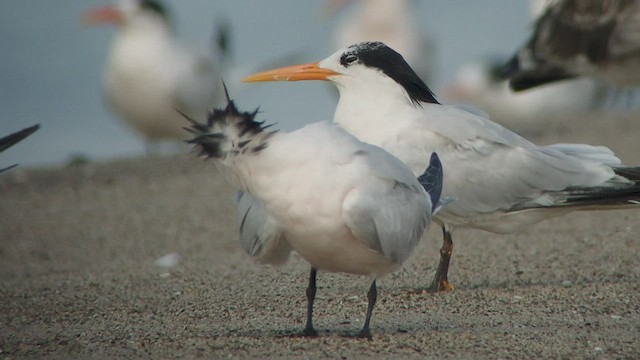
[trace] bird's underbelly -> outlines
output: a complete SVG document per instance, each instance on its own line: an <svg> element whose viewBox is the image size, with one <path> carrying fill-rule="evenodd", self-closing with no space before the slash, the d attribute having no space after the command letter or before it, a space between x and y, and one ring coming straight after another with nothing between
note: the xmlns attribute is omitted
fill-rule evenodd
<svg viewBox="0 0 640 360"><path fill-rule="evenodd" d="M293 202L280 201L267 204L268 210L283 231L291 247L313 266L326 271L365 275L385 274L395 269L396 264L381 253L355 238L344 222L342 217L341 196L321 196L322 192L314 195L309 191L310 197L305 197Z"/></svg>
<svg viewBox="0 0 640 360"><path fill-rule="evenodd" d="M318 236L308 236L302 233L287 235L290 245L297 252L314 267L323 270L333 272L339 272L358 275L381 276L395 270L400 265L385 257L379 252L369 247L364 243L354 238L348 229L344 227L343 231L336 231L330 234L325 234Z"/></svg>
<svg viewBox="0 0 640 360"><path fill-rule="evenodd" d="M385 274L393 270L396 264L370 245L368 241L362 241L355 238L345 222L343 205L346 197L355 187L362 186L357 167L342 166L323 154L312 156L306 153L299 153L301 160L296 162L290 159L286 169L275 174L269 167L261 168L253 168L253 176L260 171L262 176L255 176L250 190L257 194L277 226L283 233L291 247L313 266L326 271L365 275ZM373 238L370 243L376 243Z"/></svg>

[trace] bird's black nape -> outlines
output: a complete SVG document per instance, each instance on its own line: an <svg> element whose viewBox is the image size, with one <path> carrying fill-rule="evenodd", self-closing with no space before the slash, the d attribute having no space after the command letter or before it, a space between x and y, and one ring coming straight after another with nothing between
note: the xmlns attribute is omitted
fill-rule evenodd
<svg viewBox="0 0 640 360"><path fill-rule="evenodd" d="M423 102L435 104L439 104L433 93L430 89L415 72L400 54L381 42L363 42L349 47L342 56L340 60L342 65L347 67L356 62L364 65L368 67L377 68L404 88L412 101L416 104Z"/></svg>

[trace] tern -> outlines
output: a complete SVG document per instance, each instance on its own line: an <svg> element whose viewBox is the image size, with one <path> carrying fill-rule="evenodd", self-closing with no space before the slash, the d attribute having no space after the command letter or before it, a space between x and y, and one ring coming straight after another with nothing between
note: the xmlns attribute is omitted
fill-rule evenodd
<svg viewBox="0 0 640 360"><path fill-rule="evenodd" d="M438 207L442 181L442 166L434 153L429 165L419 180L401 161L382 149L362 142L332 122L318 122L292 132L272 131L263 123L255 120L256 112L240 112L230 99L224 110L215 109L204 124L192 119L188 129L193 135L191 141L205 157L215 159L217 166L228 181L241 191L239 206L244 210L240 225L240 238L242 246L257 262L277 265L285 262L291 251L295 251L311 264L307 296L308 302L306 327L301 335L310 336L318 335L312 324L313 303L315 298L317 270L363 275L373 279L368 294L368 307L364 325L359 335L370 338L370 319L377 296L376 279L396 270L411 254Z"/></svg>
<svg viewBox="0 0 640 360"><path fill-rule="evenodd" d="M453 245L452 233L455 228L474 228L496 233L514 232L527 225L578 210L638 207L634 201L640 199L640 168L625 167L612 151L606 147L581 144L559 144L539 146L481 115L439 103L429 88L416 74L399 53L380 42L365 42L341 49L320 62L286 67L259 73L245 78L244 82L314 80L328 80L336 85L341 94L333 120L364 142L380 146L404 162L415 174L419 174L429 161L429 154L436 151L445 169L443 196L456 199L433 219L442 225L444 238L439 266L429 290L433 292L451 289L447 274Z"/></svg>
<svg viewBox="0 0 640 360"><path fill-rule="evenodd" d="M84 13L84 22L89 25L108 23L116 25L117 31L109 51L103 82L104 93L106 101L115 114L146 141L147 151L151 151L153 145L166 140L182 140L186 137L183 128L183 119L176 109L195 118L205 118L213 99L216 104L223 104L224 97L220 80L220 66L221 56L214 54L200 53L185 45L176 38L172 27L167 8L160 2L153 0L121 0L116 4L97 8Z"/></svg>
<svg viewBox="0 0 640 360"><path fill-rule="evenodd" d="M503 76L509 78L511 88L516 91L525 90L548 83L581 76L596 77L619 87L640 85L640 17L640 0L558 0L547 2L546 7L536 22L535 29L531 37L525 45L519 49L505 67Z"/></svg>

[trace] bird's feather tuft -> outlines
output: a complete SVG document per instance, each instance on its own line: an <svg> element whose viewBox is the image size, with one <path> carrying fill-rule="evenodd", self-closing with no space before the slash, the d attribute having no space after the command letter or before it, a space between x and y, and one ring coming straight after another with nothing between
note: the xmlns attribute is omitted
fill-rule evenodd
<svg viewBox="0 0 640 360"><path fill-rule="evenodd" d="M223 159L230 155L234 155L259 152L267 147L270 138L277 131L265 131L271 125L264 125L264 121L255 121L258 110L251 112L241 112L230 97L226 87L223 82L227 104L224 109L213 109L209 114L205 123L201 123L181 113L191 124L184 129L194 136L186 142L192 144L200 151L200 155L219 159Z"/></svg>

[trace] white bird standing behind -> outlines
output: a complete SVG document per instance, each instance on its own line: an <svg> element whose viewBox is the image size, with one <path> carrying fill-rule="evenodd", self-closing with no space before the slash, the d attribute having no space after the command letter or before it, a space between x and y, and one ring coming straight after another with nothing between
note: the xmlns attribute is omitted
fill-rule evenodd
<svg viewBox="0 0 640 360"><path fill-rule="evenodd" d="M534 32L528 42L520 48L505 67L504 76L510 79L510 87L516 91L525 90L548 83L581 76L597 77L617 86L640 86L640 0L555 0L546 2L546 7L536 23Z"/></svg>
<svg viewBox="0 0 640 360"><path fill-rule="evenodd" d="M435 62L435 45L433 39L421 33L416 25L413 8L416 0L362 0L358 1L352 0L326 0L325 7L329 13L335 13L350 4L357 3L358 9L351 15L344 18L334 31L332 42L332 49L342 48L356 43L368 41L381 41L403 54L407 61L423 79L428 80L432 79Z"/></svg>
<svg viewBox="0 0 640 360"><path fill-rule="evenodd" d="M180 140L185 138L183 127L184 120L177 110L199 119L205 117L213 99L215 104L221 104L224 100L220 76L219 60L212 54L198 53L179 42L174 33L167 10L160 2L153 0L120 0L116 6L107 6L95 9L85 14L85 22L89 24L111 23L117 26L117 32L109 52L103 83L106 100L113 111L129 126L147 142L147 150L151 150L150 146L163 140Z"/></svg>
<svg viewBox="0 0 640 360"><path fill-rule="evenodd" d="M291 251L297 251L312 267L307 292L308 304L307 321L303 335L312 336L317 335L312 323L312 312L316 289L316 269L362 275L373 278L368 295L368 307L366 319L360 335L370 337L369 322L377 296L376 279L397 269L408 258L430 222L432 213L439 202L442 179L442 170L437 156L433 153L431 164L419 181L403 163L380 148L363 143L334 123L319 122L289 133L270 131L262 123L254 120L256 113L239 112L231 100L224 110L215 110L204 124L193 120L189 130L195 137L189 141L201 149L201 154L216 160L216 165L233 185L244 192L239 200L242 216L240 226L240 239L245 250L260 263L280 264L286 261Z"/></svg>
<svg viewBox="0 0 640 360"><path fill-rule="evenodd" d="M475 228L497 233L508 233L545 219L578 210L637 207L640 196L640 168L624 167L612 151L604 147L581 144L559 144L539 146L482 116L438 103L430 90L398 53L382 43L371 42L358 44L339 50L321 62L281 68L249 76L245 82L267 81L328 80L338 87L340 98L333 120L363 141L380 146L403 161L416 175L425 167L432 152L437 152L445 169L443 195L456 200L437 214L436 220L443 224L444 239L440 263L430 291L450 289L447 275L450 257L453 246L451 233L455 227Z"/></svg>

